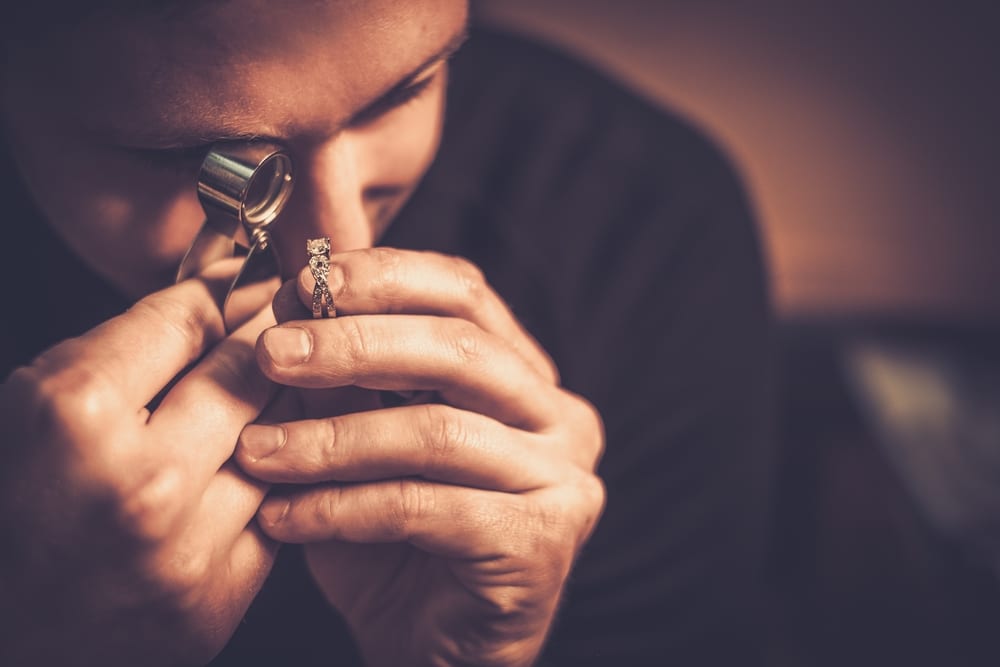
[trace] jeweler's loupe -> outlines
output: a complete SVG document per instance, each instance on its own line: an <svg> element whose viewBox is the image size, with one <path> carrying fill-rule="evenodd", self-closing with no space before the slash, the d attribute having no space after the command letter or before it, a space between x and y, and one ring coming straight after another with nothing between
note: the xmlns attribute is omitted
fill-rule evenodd
<svg viewBox="0 0 1000 667"><path fill-rule="evenodd" d="M247 318L260 303L265 290L272 289L280 277L280 266L270 228L290 196L293 184L291 159L280 145L265 142L214 145L202 163L197 186L199 200L206 215L206 220L181 262L176 278L178 282L194 276L216 262L243 256L243 264L228 290L222 309L228 331ZM237 239L241 232L245 238Z"/></svg>

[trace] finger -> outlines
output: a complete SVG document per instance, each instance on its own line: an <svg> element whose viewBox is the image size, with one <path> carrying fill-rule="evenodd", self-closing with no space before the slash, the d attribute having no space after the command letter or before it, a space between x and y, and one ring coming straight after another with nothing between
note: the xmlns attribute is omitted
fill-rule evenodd
<svg viewBox="0 0 1000 667"><path fill-rule="evenodd" d="M272 567L281 543L268 536L256 522L251 522L234 542L230 551L229 558L230 588L234 584L242 586L244 591L248 587L252 588L254 596L259 591Z"/></svg>
<svg viewBox="0 0 1000 667"><path fill-rule="evenodd" d="M98 326L80 337L65 341L46 352L35 363L42 373L76 373L105 378L102 384L115 393L118 403L140 410L184 368L199 357L224 335L224 326L217 302L224 289L223 282L200 278L186 281L143 298L125 313Z"/></svg>
<svg viewBox="0 0 1000 667"><path fill-rule="evenodd" d="M260 591L274 564L280 544L266 535L255 521L249 525L238 537L223 561L221 571L212 579L216 584L216 593L211 599L229 601L230 608L239 609L241 613L231 615L235 618L242 618L243 614Z"/></svg>
<svg viewBox="0 0 1000 667"><path fill-rule="evenodd" d="M227 462L212 479L197 503L183 530L181 540L206 553L228 553L236 541L253 520L270 487L269 483L247 476L234 462Z"/></svg>
<svg viewBox="0 0 1000 667"><path fill-rule="evenodd" d="M298 279L292 279L283 283L274 296L272 303L272 309L277 322L282 323L294 320L312 319L311 309L305 307L298 294Z"/></svg>
<svg viewBox="0 0 1000 667"><path fill-rule="evenodd" d="M540 436L509 427L485 416L438 404L430 404L350 414L327 419L300 421L268 426L253 424L246 427L240 437L235 458L244 470L259 479L277 483L311 483L327 481L366 481L413 476L459 485L512 492L524 492L556 483L563 468L553 458L553 449L539 445Z"/></svg>
<svg viewBox="0 0 1000 667"><path fill-rule="evenodd" d="M408 542L425 551L450 558L495 558L500 554L520 553L526 557L539 557L542 543L563 544L569 541L578 545L597 519L603 505L603 488L595 476L581 476L578 482L527 494L511 494L449 485L411 478L352 485L324 485L265 499L257 520L268 535L282 542L301 543L335 539L349 542L372 543Z"/></svg>
<svg viewBox="0 0 1000 667"><path fill-rule="evenodd" d="M153 555L155 568L166 583L175 585L178 590L204 589L207 584L225 584L212 598L219 600L232 599L237 602L244 601L247 589L257 590L268 572L277 549L277 543L262 533L254 517L269 486L249 478L230 462L219 471L200 499L196 512L175 523L179 527L171 532L169 540L159 544ZM232 597L233 590L241 592Z"/></svg>
<svg viewBox="0 0 1000 667"><path fill-rule="evenodd" d="M523 327L500 296L490 286L479 268L463 258L432 252L376 247L332 255L328 283L339 314L427 314L465 319L506 340L527 360L532 368L553 384L558 381L555 365L535 339ZM299 273L297 284L300 303L311 306L315 281L307 267Z"/></svg>
<svg viewBox="0 0 1000 667"><path fill-rule="evenodd" d="M410 542L419 548L438 555L462 558L485 558L496 554L495 540L486 541L490 535L508 533L511 526L503 524L522 512L522 496L453 486L415 479L399 479L380 482L354 485L324 485L266 499L258 515L259 523L267 535L282 542L303 543L331 540L365 543Z"/></svg>
<svg viewBox="0 0 1000 667"><path fill-rule="evenodd" d="M531 370L527 361L504 341L463 320L428 316L373 315L298 322L269 329L258 342L258 360L267 375L278 383L310 388L352 385L381 390L436 390L449 404L490 416L504 423L532 430L540 429L553 420L558 390Z"/></svg>
<svg viewBox="0 0 1000 667"><path fill-rule="evenodd" d="M273 395L276 388L260 371L255 360L254 342L262 329L273 322L270 311L264 310L218 345L173 387L150 417L147 429L157 446L156 456L166 463L186 472L184 484L187 488L182 497L193 498L199 497L219 468L231 455L242 427L255 419Z"/></svg>

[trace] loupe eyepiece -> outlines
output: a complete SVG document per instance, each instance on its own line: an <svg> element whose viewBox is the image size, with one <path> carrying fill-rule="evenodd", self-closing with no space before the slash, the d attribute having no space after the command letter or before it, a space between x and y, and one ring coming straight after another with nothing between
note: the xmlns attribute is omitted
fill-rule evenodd
<svg viewBox="0 0 1000 667"><path fill-rule="evenodd" d="M236 232L236 222L244 224L249 238L253 238L252 232L267 226L274 220L290 196L293 185L291 160L280 145L266 142L249 142L238 144L215 146L207 155L202 165L198 183L199 199L210 223L218 222L218 231L228 234Z"/></svg>

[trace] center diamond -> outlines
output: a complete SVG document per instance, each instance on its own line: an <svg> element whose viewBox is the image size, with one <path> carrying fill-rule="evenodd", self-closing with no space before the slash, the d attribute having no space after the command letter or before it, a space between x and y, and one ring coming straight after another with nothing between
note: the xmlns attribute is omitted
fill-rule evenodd
<svg viewBox="0 0 1000 667"><path fill-rule="evenodd" d="M323 237L323 238L307 240L306 244L307 248L307 253L311 255L324 255L330 252L330 241L328 237Z"/></svg>

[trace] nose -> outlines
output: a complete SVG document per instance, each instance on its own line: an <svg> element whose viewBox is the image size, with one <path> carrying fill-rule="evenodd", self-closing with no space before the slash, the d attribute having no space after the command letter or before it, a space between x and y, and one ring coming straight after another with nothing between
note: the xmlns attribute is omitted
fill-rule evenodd
<svg viewBox="0 0 1000 667"><path fill-rule="evenodd" d="M371 247L374 241L374 230L365 210L365 186L358 145L348 133L342 133L318 145L297 148L293 153L294 169L294 188L285 208L272 226L276 249L280 256L284 280L295 276L307 263L306 240L325 236L330 238L332 252L336 252Z"/></svg>

